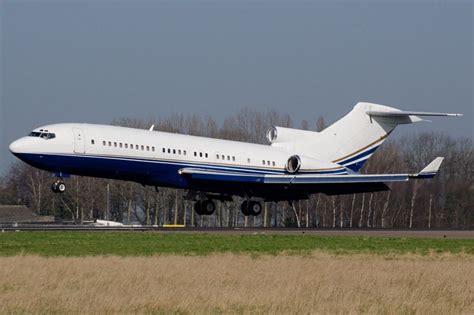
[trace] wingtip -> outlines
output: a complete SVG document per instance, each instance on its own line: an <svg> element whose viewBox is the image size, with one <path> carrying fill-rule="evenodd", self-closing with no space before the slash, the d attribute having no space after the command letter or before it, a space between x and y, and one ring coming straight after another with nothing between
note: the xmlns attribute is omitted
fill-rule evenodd
<svg viewBox="0 0 474 315"><path fill-rule="evenodd" d="M437 174L442 163L444 159L444 157L436 157L432 162L428 164L425 168L418 173L416 177L421 178L428 178L433 177Z"/></svg>

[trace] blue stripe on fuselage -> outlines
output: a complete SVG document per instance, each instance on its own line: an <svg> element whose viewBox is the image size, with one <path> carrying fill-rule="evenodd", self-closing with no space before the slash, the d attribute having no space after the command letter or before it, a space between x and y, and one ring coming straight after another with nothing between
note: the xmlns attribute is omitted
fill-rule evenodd
<svg viewBox="0 0 474 315"><path fill-rule="evenodd" d="M82 156L92 158L97 158L114 159L135 161L153 163L161 163L168 164L179 165L183 167L196 167L204 169L209 169L227 171L236 171L246 173L271 174L283 174L288 173L284 170L278 169L270 169L250 167L242 166L222 165L209 163L203 163L184 161L174 160L152 159L141 158L131 157L109 156L99 155L80 155ZM300 171L300 173L305 174L330 174L347 173L343 167L338 169L323 171L315 170L311 171L311 170L306 171L304 170ZM67 154L63 156L73 156L75 157L79 155L67 155Z"/></svg>
<svg viewBox="0 0 474 315"><path fill-rule="evenodd" d="M368 159L370 154L371 155L377 150L378 146L376 146L358 154L355 156L349 158L340 162L337 163L355 172L358 172L362 167ZM365 156L366 158L360 161L357 161L358 160L364 158ZM356 161L358 162L352 163L350 162Z"/></svg>
<svg viewBox="0 0 474 315"><path fill-rule="evenodd" d="M152 185L169 186L183 188L187 187L187 180L178 174L179 169L186 167L197 167L205 169L224 171L233 171L251 174L285 174L286 172L282 170L281 171L214 165L174 161L153 160L136 158L116 157L81 155L41 154L15 154L20 159L36 167L50 171L97 177L121 179L139 182ZM330 171L315 172L314 174L346 174L346 170L334 170Z"/></svg>
<svg viewBox="0 0 474 315"><path fill-rule="evenodd" d="M355 156L339 162L337 163L341 165L346 165L346 164L359 159L368 155L374 152L375 152L378 147L379 146L376 146Z"/></svg>

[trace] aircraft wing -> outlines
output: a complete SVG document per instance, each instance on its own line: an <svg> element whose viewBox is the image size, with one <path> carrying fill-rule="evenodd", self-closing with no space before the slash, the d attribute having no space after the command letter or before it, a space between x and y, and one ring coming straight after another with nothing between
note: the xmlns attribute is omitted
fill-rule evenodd
<svg viewBox="0 0 474 315"><path fill-rule="evenodd" d="M192 168L184 168L179 170L179 174L196 180L213 181L232 182L262 184L281 184L285 185L314 184L341 184L364 183L379 183L400 182L407 181L411 178L431 178L436 175L443 160L443 157L438 157L418 173L412 174L371 174L367 175L363 174L339 175L298 174L252 174L241 172L219 171L206 169Z"/></svg>

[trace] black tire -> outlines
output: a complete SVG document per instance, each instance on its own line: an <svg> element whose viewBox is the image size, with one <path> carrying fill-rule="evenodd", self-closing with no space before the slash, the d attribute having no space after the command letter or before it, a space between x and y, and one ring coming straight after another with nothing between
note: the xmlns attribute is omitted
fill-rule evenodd
<svg viewBox="0 0 474 315"><path fill-rule="evenodd" d="M204 200L203 202L202 200L201 208L202 212L206 215L211 215L215 212L216 208L216 207L213 201L211 200Z"/></svg>
<svg viewBox="0 0 474 315"><path fill-rule="evenodd" d="M66 186L64 182L61 182L57 183L57 191L60 193L64 193L66 190Z"/></svg>
<svg viewBox="0 0 474 315"><path fill-rule="evenodd" d="M199 215L204 215L204 213L202 211L202 201L196 201L194 205L194 211Z"/></svg>
<svg viewBox="0 0 474 315"><path fill-rule="evenodd" d="M257 216L261 214L262 210L262 206L260 202L252 201L250 203L249 201L248 212L249 214L253 216Z"/></svg>
<svg viewBox="0 0 474 315"><path fill-rule="evenodd" d="M249 216L250 215L249 208L249 203L246 199L245 201L243 201L240 208L242 213L246 216Z"/></svg>
<svg viewBox="0 0 474 315"><path fill-rule="evenodd" d="M55 182L51 185L51 189L53 193L57 193L59 192L58 188L58 184L59 183Z"/></svg>

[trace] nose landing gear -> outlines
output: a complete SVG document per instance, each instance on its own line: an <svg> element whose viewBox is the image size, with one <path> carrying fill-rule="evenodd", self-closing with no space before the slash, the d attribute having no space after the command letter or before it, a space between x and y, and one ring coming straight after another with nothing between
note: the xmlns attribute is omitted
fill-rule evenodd
<svg viewBox="0 0 474 315"><path fill-rule="evenodd" d="M64 193L66 190L66 186L64 182L60 179L57 179L51 186L51 188L54 193Z"/></svg>

